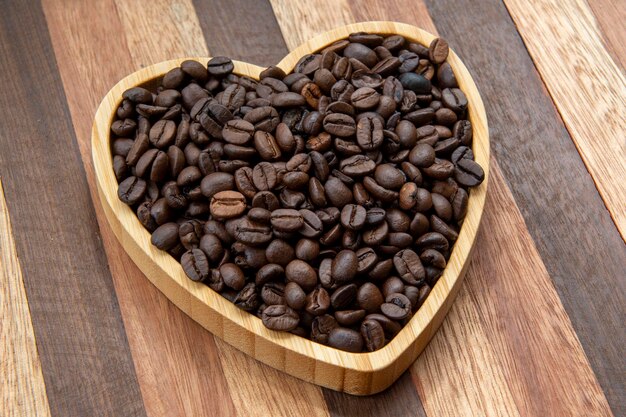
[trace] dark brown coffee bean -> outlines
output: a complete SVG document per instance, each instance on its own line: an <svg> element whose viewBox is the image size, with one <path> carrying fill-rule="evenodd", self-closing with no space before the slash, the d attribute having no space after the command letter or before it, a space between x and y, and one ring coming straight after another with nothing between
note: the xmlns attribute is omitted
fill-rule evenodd
<svg viewBox="0 0 626 417"><path fill-rule="evenodd" d="M272 164L268 162L260 162L254 167L252 175L252 180L254 185L257 190L262 191L267 191L272 189L276 186L277 180L277 175L276 170Z"/></svg>
<svg viewBox="0 0 626 417"><path fill-rule="evenodd" d="M363 241L367 246L378 246L384 242L388 235L388 226L386 222L387 221L383 221L377 225L372 227L365 230L362 235Z"/></svg>
<svg viewBox="0 0 626 417"><path fill-rule="evenodd" d="M235 180L233 175L227 173L219 172L214 173L210 174L203 178L200 185L201 189L203 195L209 199L219 192L231 190L235 189Z"/></svg>
<svg viewBox="0 0 626 417"><path fill-rule="evenodd" d="M351 326L361 322L367 313L363 310L344 310L335 312L335 317L338 323L343 326Z"/></svg>
<svg viewBox="0 0 626 417"><path fill-rule="evenodd" d="M454 176L456 181L463 186L472 187L476 186L482 183L484 179L484 172L481 166L473 160L465 158L461 158L456 164L454 171Z"/></svg>
<svg viewBox="0 0 626 417"><path fill-rule="evenodd" d="M327 205L327 201L324 190L324 187L318 178L312 177L309 181L308 186L308 190L311 201L316 207L324 207Z"/></svg>
<svg viewBox="0 0 626 417"><path fill-rule="evenodd" d="M358 259L354 251L345 249L339 252L333 260L332 263L331 270L332 278L339 282L346 282L352 280L356 275L358 268Z"/></svg>
<svg viewBox="0 0 626 417"><path fill-rule="evenodd" d="M364 226L366 218L366 211L364 207L357 205L353 204L349 204L344 206L341 212L341 224L346 228L352 230L360 230Z"/></svg>
<svg viewBox="0 0 626 417"><path fill-rule="evenodd" d="M239 291L244 287L245 283L245 277L243 272L240 267L233 263L225 263L219 267L220 274L223 280L225 285L235 290Z"/></svg>
<svg viewBox="0 0 626 417"><path fill-rule="evenodd" d="M295 253L297 258L306 261L312 261L316 259L319 255L320 250L320 246L318 242L311 239L300 239L297 243L295 247Z"/></svg>
<svg viewBox="0 0 626 417"><path fill-rule="evenodd" d="M138 103L151 104L153 100L152 93L148 90L144 88L140 87L134 87L125 91L122 95L123 98L129 100L134 103Z"/></svg>
<svg viewBox="0 0 626 417"><path fill-rule="evenodd" d="M272 211L278 208L280 204L277 197L272 193L268 191L262 191L255 194L252 200L252 207L260 207Z"/></svg>
<svg viewBox="0 0 626 417"><path fill-rule="evenodd" d="M265 160L275 160L281 157L281 151L275 139L271 133L263 131L257 131L254 135L254 145L260 156Z"/></svg>
<svg viewBox="0 0 626 417"><path fill-rule="evenodd" d="M322 234L323 230L323 226L322 222L318 216L313 212L307 209L300 209L299 211L301 215L303 220L303 224L299 231L302 236L309 238L316 238Z"/></svg>
<svg viewBox="0 0 626 417"><path fill-rule="evenodd" d="M349 328L337 327L330 332L328 339L329 346L350 352L358 353L362 351L363 345L363 339L360 333Z"/></svg>
<svg viewBox="0 0 626 417"><path fill-rule="evenodd" d="M181 258L181 264L184 271L187 276L194 281L203 281L207 279L210 273L209 264L206 256L202 250L198 249L191 249L183 254Z"/></svg>
<svg viewBox="0 0 626 417"><path fill-rule="evenodd" d="M175 247L179 243L178 224L172 222L166 223L158 227L153 233L151 237L151 243L158 248L162 250L169 250Z"/></svg>
<svg viewBox="0 0 626 417"><path fill-rule="evenodd" d="M390 294L395 293L401 293L404 291L405 285L399 278L394 276L389 278L384 282L382 286L382 291L385 298Z"/></svg>
<svg viewBox="0 0 626 417"><path fill-rule="evenodd" d="M227 75L231 73L234 69L234 65L231 59L223 56L217 56L219 57L214 57L208 62L207 66L208 72L212 75L222 77Z"/></svg>
<svg viewBox="0 0 626 417"><path fill-rule="evenodd" d="M398 192L393 191L385 188L379 185L373 178L369 177L364 177L363 184L369 193L370 193L377 199L389 203L395 201L398 197Z"/></svg>
<svg viewBox="0 0 626 417"><path fill-rule="evenodd" d="M271 305L264 309L262 315L262 320L264 325L271 330L286 331L294 330L298 325L300 319L297 313L289 307L285 305Z"/></svg>
<svg viewBox="0 0 626 417"><path fill-rule="evenodd" d="M306 294L302 288L295 282L291 281L286 284L284 293L286 304L290 307L296 310L301 310L305 307L307 300Z"/></svg>
<svg viewBox="0 0 626 417"><path fill-rule="evenodd" d="M353 196L351 191L342 181L335 177L331 176L324 185L324 187L327 198L333 206L341 209L347 204L351 203L353 200Z"/></svg>
<svg viewBox="0 0 626 417"><path fill-rule="evenodd" d="M391 164L383 164L377 166L374 174L374 178L377 183L381 186L388 189L395 190L399 190L406 181L406 178L402 171L396 168Z"/></svg>
<svg viewBox="0 0 626 417"><path fill-rule="evenodd" d="M396 270L403 281L411 285L420 285L425 278L425 271L418 255L412 249L406 249L399 252L394 256L393 261Z"/></svg>
<svg viewBox="0 0 626 417"><path fill-rule="evenodd" d="M436 158L434 163L431 165L422 169L422 172L428 176L440 180L444 180L452 176L455 172L455 167L453 163L447 160L443 159ZM460 182L457 178L457 182L461 183Z"/></svg>
<svg viewBox="0 0 626 417"><path fill-rule="evenodd" d="M448 199L441 195L436 193L431 193L432 203L436 214L443 220L449 222L452 218L452 207Z"/></svg>
<svg viewBox="0 0 626 417"><path fill-rule="evenodd" d="M449 245L448 241L442 234L435 232L430 232L422 235L416 240L416 244L421 250L430 249L434 249L443 252L447 251L449 249Z"/></svg>
<svg viewBox="0 0 626 417"><path fill-rule="evenodd" d="M305 310L309 313L315 316L319 316L326 313L330 306L330 298L328 293L323 287L318 287L307 295Z"/></svg>
<svg viewBox="0 0 626 417"><path fill-rule="evenodd" d="M451 202L453 210L453 215L455 220L460 224L463 220L466 214L467 210L468 200L468 196L467 192L463 189L459 188L454 194L451 198Z"/></svg>
<svg viewBox="0 0 626 417"><path fill-rule="evenodd" d="M372 352L376 350L380 349L384 346L385 342L385 337L383 328L380 323L374 320L367 320L362 323L360 328L360 332L364 341L365 347L368 351Z"/></svg>
<svg viewBox="0 0 626 417"><path fill-rule="evenodd" d="M435 64L441 64L447 59L449 51L448 44L444 39L440 38L435 38L431 43L429 47L429 60Z"/></svg>
<svg viewBox="0 0 626 417"><path fill-rule="evenodd" d="M271 212L270 211L263 208L259 208L257 207L249 210L247 214L248 218L249 218L253 221L261 223L268 224L270 223Z"/></svg>
<svg viewBox="0 0 626 417"><path fill-rule="evenodd" d="M139 202L144 196L146 192L147 188L147 183L143 179L132 176L122 181L119 186L118 191L118 198L123 202L128 205L133 205Z"/></svg>
<svg viewBox="0 0 626 417"><path fill-rule="evenodd" d="M398 293L394 293L387 296L384 303L381 306L381 310L383 314L393 320L402 320L406 318L411 314L412 308L411 304L409 300L404 294Z"/></svg>
<svg viewBox="0 0 626 417"><path fill-rule="evenodd" d="M313 319L310 325L311 331L310 335L312 340L318 343L327 344L328 342L328 337L331 331L338 326L336 319L332 316L327 314L323 314L318 316Z"/></svg>
<svg viewBox="0 0 626 417"><path fill-rule="evenodd" d="M360 148L365 151L370 151L379 148L383 143L384 136L383 135L383 123L377 118L362 117L357 123L356 132L357 142Z"/></svg>
<svg viewBox="0 0 626 417"><path fill-rule="evenodd" d="M286 277L288 281L297 283L304 291L312 291L317 283L317 273L309 264L301 260L297 259L292 261L286 266L285 271Z"/></svg>
<svg viewBox="0 0 626 417"><path fill-rule="evenodd" d="M380 307L384 301L383 296L379 289L376 285L368 282L364 284L358 289L356 298L358 304L360 308L365 310L369 313L373 313L379 311Z"/></svg>
<svg viewBox="0 0 626 417"><path fill-rule="evenodd" d="M254 109L249 112L244 116L244 120L253 124L256 130L267 132L272 132L277 126L280 122L280 118L278 112L273 107L267 106L259 107Z"/></svg>
<svg viewBox="0 0 626 417"><path fill-rule="evenodd" d="M385 220L386 213L384 209L383 208L373 207L375 208L368 209L366 215L366 224L369 225L375 225L380 223Z"/></svg>
<svg viewBox="0 0 626 417"><path fill-rule="evenodd" d="M333 135L340 137L348 137L354 135L356 131L356 124L355 120L351 117L345 114L337 113L332 113L323 118L323 126L325 131Z"/></svg>
<svg viewBox="0 0 626 417"><path fill-rule="evenodd" d="M303 219L301 214L297 210L291 209L279 209L273 211L271 215L271 223L273 228L280 231L289 232L293 232L298 230L302 227L303 223Z"/></svg>

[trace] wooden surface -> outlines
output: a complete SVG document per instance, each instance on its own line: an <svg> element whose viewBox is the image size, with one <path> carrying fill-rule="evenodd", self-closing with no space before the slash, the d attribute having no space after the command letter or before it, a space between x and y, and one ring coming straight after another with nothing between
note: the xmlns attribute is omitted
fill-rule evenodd
<svg viewBox="0 0 626 417"><path fill-rule="evenodd" d="M610 213L622 236L626 241L626 78L603 45L600 29L586 0L563 0L556 4L549 0L534 0L534 7L528 7L527 2L519 0L504 0L507 6L558 110L591 175ZM585 56L584 62L577 62L576 57ZM551 15L552 19L540 19L544 15Z"/></svg>
<svg viewBox="0 0 626 417"><path fill-rule="evenodd" d="M485 101L497 168L492 165L492 189L498 178L511 192L490 192L503 201L487 202L484 223L465 283L441 328L414 366L384 393L364 398L340 394L298 381L253 360L217 340L164 299L127 258L103 219L97 199L95 205L110 272L92 262L78 269L74 260L55 267L54 283L64 282L77 274L95 281L66 311L76 311L109 298L105 276L112 276L119 305L108 302L109 308L79 319L101 324L109 336L111 316L125 332L129 343L106 344L101 353L132 354L135 373L129 373L125 360L108 361L106 374L95 369L96 358L87 354L64 358L60 351L93 338L93 333L65 331L77 317L71 314L41 314L42 306L61 292L52 287L38 287L50 279L48 264L35 262L34 252L51 253L49 241L29 238L36 229L72 230L59 212L45 213L40 206L29 210L27 194L17 192L36 179L38 189L47 189L39 167L20 167L20 158L7 159L4 155L22 155L25 144L36 143L54 157L59 140L82 158L92 195L95 191L89 155L90 126L97 104L111 86L128 73L159 60L191 55L197 51L174 50L175 56L132 57L127 40L129 28L123 26L115 2L70 2L47 0L39 2L13 2L5 6L0 21L0 46L2 53L0 77L5 87L0 94L1 143L0 172L3 180L52 414L61 416L106 415L322 415L345 416L464 415L554 415L571 406L569 415L610 415L603 394L615 416L626 415L624 341L626 248L544 83L559 81L559 74L538 72L506 6L498 0L429 0L425 3L399 1L311 2L295 16L294 33L320 33L339 13L346 21L390 19L414 24L445 36L469 68ZM270 18L280 14L279 5L249 0L225 2L197 0L185 13L196 16L205 37L191 47L207 48L264 66L285 55L284 28L289 24ZM623 22L619 15L621 4L596 0L588 3L600 25L602 36L614 59L625 39L610 22ZM62 183L85 184L80 168L52 160L45 165ZM169 45L188 45L178 33L159 32L153 20L150 35ZM14 109L13 102L28 104L45 91L45 108L30 112ZM88 217L86 230L97 240L90 203L79 200ZM84 381L79 395L69 395L51 384L72 386L73 381ZM54 254L68 259L74 248L66 244L54 245ZM65 187L63 196L85 196L85 185L77 188ZM552 389L550 369L568 379ZM527 281L534 284L526 294L533 299L519 298L517 292ZM78 366L59 366L48 358L61 358ZM565 350L564 358L549 356L545 366L541 354L557 355L559 349ZM54 126L56 143L49 140L50 126ZM264 47L258 39L270 39L272 48ZM315 6L323 6L325 12L316 14ZM486 225L492 225L499 235L493 235ZM564 383L571 383L570 391L564 393ZM511 215L517 227L508 227ZM553 14L540 16L539 24ZM132 388L138 381L141 391Z"/></svg>
<svg viewBox="0 0 626 417"><path fill-rule="evenodd" d="M360 395L369 395L384 390L402 374L421 352L443 320L459 289L468 264L482 215L489 175L489 143L487 122L482 101L467 69L451 50L447 60L455 72L459 85L467 95L469 106L469 117L473 127L473 150L476 161L484 168L485 178L482 184L471 191L466 216L445 271L421 308L396 337L382 349L371 353L355 354L344 352L292 335L267 330L259 319L239 309L206 286L189 280L176 260L150 244L150 235L139 222L134 211L120 201L117 194L118 183L113 174L110 131L110 122L115 116L123 91L146 84L162 77L171 69L179 66L184 59L165 61L134 72L115 85L105 96L96 113L92 134L92 154L99 196L110 226L128 254L156 287L181 310L212 333L252 357L298 378L339 391ZM356 32L366 32L386 34L400 34L413 42L429 46L435 36L413 26L388 22L371 22L338 27L319 35L297 47L277 64L287 73L291 72L301 57L319 50ZM234 73L258 79L263 68L235 60ZM195 57L197 61L208 62L210 58Z"/></svg>
<svg viewBox="0 0 626 417"><path fill-rule="evenodd" d="M0 316L3 320L0 324L0 337L3 342L0 348L0 415L31 416L50 417L50 412L39 357L37 352L33 327L25 292L22 274L18 259L9 215L5 200L3 186L0 178Z"/></svg>

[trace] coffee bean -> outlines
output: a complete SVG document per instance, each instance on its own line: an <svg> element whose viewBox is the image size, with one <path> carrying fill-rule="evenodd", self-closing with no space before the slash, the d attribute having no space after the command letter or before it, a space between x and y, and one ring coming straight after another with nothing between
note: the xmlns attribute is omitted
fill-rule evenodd
<svg viewBox="0 0 626 417"><path fill-rule="evenodd" d="M360 330L366 349L371 352L379 349L383 347L385 342L385 338L384 331L382 327L377 321L373 320L365 320L361 325Z"/></svg>
<svg viewBox="0 0 626 417"><path fill-rule="evenodd" d="M420 285L425 278L425 271L418 255L412 249L405 249L396 254L393 259L393 264L401 279L408 284L413 285Z"/></svg>
<svg viewBox="0 0 626 417"><path fill-rule="evenodd" d="M332 113L323 118L323 126L326 132L339 137L348 137L353 135L356 131L356 123L354 119L348 115L339 113Z"/></svg>
<svg viewBox="0 0 626 417"><path fill-rule="evenodd" d="M286 284L284 293L286 304L290 307L296 310L301 310L305 307L307 300L306 294L302 288L295 282L291 281Z"/></svg>
<svg viewBox="0 0 626 417"><path fill-rule="evenodd" d="M377 286L371 283L365 283L358 289L356 298L358 304L360 308L365 310L368 313L373 313L379 311L380 307L384 301L383 296Z"/></svg>
<svg viewBox="0 0 626 417"><path fill-rule="evenodd" d="M288 331L295 329L298 325L300 319L297 313L289 307L285 305L271 305L263 310L262 319L264 325L271 330Z"/></svg>
<svg viewBox="0 0 626 417"><path fill-rule="evenodd" d="M441 64L447 59L449 51L447 41L441 38L435 38L431 43L429 47L429 60L435 64Z"/></svg>
<svg viewBox="0 0 626 417"><path fill-rule="evenodd" d="M364 207L357 205L353 204L349 204L344 206L341 212L341 224L348 229L353 230L360 230L364 226L366 218L366 211Z"/></svg>
<svg viewBox="0 0 626 417"><path fill-rule="evenodd" d="M317 282L317 275L315 270L307 263L301 260L297 259L290 262L285 268L286 277L288 281L297 283L300 287L306 291L310 291L313 290Z"/></svg>
<svg viewBox="0 0 626 417"><path fill-rule="evenodd" d="M191 249L183 254L181 258L181 264L187 276L194 281L203 281L207 279L210 273L208 260L203 251L199 249Z"/></svg>
<svg viewBox="0 0 626 417"><path fill-rule="evenodd" d="M189 59L167 73L155 91L140 87L125 92L111 124L111 156L120 199L135 210L141 225L152 233L152 242L178 259L189 278L203 282L237 306L262 318L266 326L349 351L375 351L393 338L423 302L443 272L467 211L469 187L482 183L485 171L474 161L467 97L459 88L452 66L447 62L448 44L438 38L429 46L408 42L403 36L354 33L319 52L301 57L290 75L275 66L261 72L260 81L234 74L234 63L227 57L212 58L207 65Z"/></svg>
<svg viewBox="0 0 626 417"><path fill-rule="evenodd" d="M158 227L153 233L151 239L151 243L158 248L162 250L170 250L179 243L178 224L171 222L170 223L166 223Z"/></svg>
<svg viewBox="0 0 626 417"><path fill-rule="evenodd" d="M411 313L411 304L408 298L404 294L398 293L394 293L387 296L384 303L381 306L381 310L384 315L393 320L402 320L408 317Z"/></svg>
<svg viewBox="0 0 626 417"><path fill-rule="evenodd" d="M204 196L210 199L219 192L224 191L233 190L235 187L235 180L233 175L227 173L219 172L214 173L210 174L203 178L200 185L202 193Z"/></svg>
<svg viewBox="0 0 626 417"><path fill-rule="evenodd" d="M207 67L208 71L211 75L220 76L224 76L230 74L234 69L234 65L231 59L226 57L222 57L218 56L219 57L214 57L208 62Z"/></svg>
<svg viewBox="0 0 626 417"><path fill-rule="evenodd" d="M122 181L119 186L118 191L118 196L121 201L128 205L133 205L139 202L144 196L146 192L147 187L147 183L143 180L137 177L131 176Z"/></svg>
<svg viewBox="0 0 626 417"><path fill-rule="evenodd" d="M354 251L345 249L339 252L333 260L332 262L331 271L332 278L339 282L346 282L352 280L356 275L358 268L358 259Z"/></svg>
<svg viewBox="0 0 626 417"><path fill-rule="evenodd" d="M363 339L360 333L348 328L338 327L330 332L328 339L329 346L350 352L361 352L363 345Z"/></svg>
<svg viewBox="0 0 626 417"><path fill-rule="evenodd" d="M464 186L473 187L481 184L484 179L484 172L481 166L473 160L465 158L461 158L456 164L454 171L454 177L458 183Z"/></svg>
<svg viewBox="0 0 626 417"><path fill-rule="evenodd" d="M241 193L234 191L219 191L211 198L210 209L212 216L219 219L226 219L236 217L244 212L246 205L245 197Z"/></svg>
<svg viewBox="0 0 626 417"><path fill-rule="evenodd" d="M277 175L276 170L272 164L267 162L261 162L254 167L252 175L252 180L254 185L256 189L261 191L265 191L273 189L276 185L277 181Z"/></svg>

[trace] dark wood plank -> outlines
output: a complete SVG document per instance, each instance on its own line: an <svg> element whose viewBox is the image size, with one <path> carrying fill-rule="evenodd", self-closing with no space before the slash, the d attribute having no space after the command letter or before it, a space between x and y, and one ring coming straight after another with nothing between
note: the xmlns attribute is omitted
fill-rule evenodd
<svg viewBox="0 0 626 417"><path fill-rule="evenodd" d="M283 58L287 50L286 46L270 4L268 0L253 1L249 0L232 0L228 1L212 0L193 0L202 29L205 35L207 45L213 56L226 55L233 59L242 60L258 65L265 66L276 64Z"/></svg>
<svg viewBox="0 0 626 417"><path fill-rule="evenodd" d="M41 7L38 2L3 2L0 18L0 81L3 87L0 96L0 149L0 168L14 231L17 250L21 265L52 416L144 416L145 412L119 310L98 229L66 102Z"/></svg>
<svg viewBox="0 0 626 417"><path fill-rule="evenodd" d="M597 191L594 184L556 110L504 5L498 0L472 1L426 0L429 10L438 29L468 66L483 96L489 120L493 150L533 238L592 366L616 416L626 413L626 384L623 364L626 329L623 324L626 283L626 248Z"/></svg>

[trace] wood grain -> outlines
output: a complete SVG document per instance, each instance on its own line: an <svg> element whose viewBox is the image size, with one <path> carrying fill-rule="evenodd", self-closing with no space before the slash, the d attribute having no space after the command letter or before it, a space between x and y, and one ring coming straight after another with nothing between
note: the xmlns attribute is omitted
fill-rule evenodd
<svg viewBox="0 0 626 417"><path fill-rule="evenodd" d="M44 417L50 416L50 411L29 309L24 286L20 263L17 254L9 214L4 195L1 178L0 179L0 318L0 385L0 415L19 417L39 416Z"/></svg>
<svg viewBox="0 0 626 417"><path fill-rule="evenodd" d="M622 340L626 340L626 330L624 326L626 289L626 247L606 208L539 75L505 6L498 0L485 0L478 2L470 0L427 0L428 7L440 32L466 61L481 91L490 120L490 131L494 153L527 226L595 373L616 416L626 414L626 381L624 377L624 349ZM495 53L506 65L494 64Z"/></svg>
<svg viewBox="0 0 626 417"><path fill-rule="evenodd" d="M626 39L626 25L623 24L626 20L626 2L622 1L602 0L587 1L601 29L601 34L608 52L611 54L615 62L621 66L621 70L624 71L626 67L626 45L623 40Z"/></svg>
<svg viewBox="0 0 626 417"><path fill-rule="evenodd" d="M549 350L548 341L537 337L523 338L532 330L528 325L505 310L496 312L489 308L490 303L498 302L500 294L473 287L474 292L489 299L484 304L476 306L476 295L460 297L431 344L411 369L420 393L427 415L536 415L527 410L548 410L547 415L561 415L552 411L553 399L537 391L536 385L568 397L571 386L561 383L551 389L552 377L549 370L527 370L518 364L535 360L526 353L527 343L533 343L529 350ZM600 415L610 414L604 397L596 382L566 316L560 307L558 317L541 333L567 346L569 352L580 366L572 372L580 373L582 378L592 391L592 402L584 393L575 399L576 415L591 410ZM480 240L480 256L473 260L467 281L474 281L478 273L487 278L501 282L513 281L522 288L526 284L518 272L501 275L492 271L500 271L504 257L507 262L516 261L515 267L531 272L537 265L544 266L536 251L530 259L517 261L512 252L501 251L496 244L484 247L483 240L492 239L491 235ZM493 170L498 179L489 189L499 202L499 208L487 209L486 215L507 225L510 220L518 222L515 228L501 227L495 242L505 242L514 231L515 245L534 247L528 234L496 164ZM307 13L305 8L293 3L274 1L273 5L277 10L284 34L296 37L301 29L296 23L299 15ZM555 307L560 305L548 276L544 274L541 284L546 287L534 294L541 307L539 315L527 319L540 321L552 314ZM407 11L380 6L373 15L361 14L358 18L375 19L380 16L409 19L416 18ZM558 369L569 366L568 362L552 360L551 365ZM316 5L330 9L328 4L317 2ZM375 4L368 2L369 7L376 11ZM508 325L507 332L497 330ZM491 231L491 227L483 226L483 230ZM505 316L509 321L497 319ZM365 10L356 5L354 9ZM511 218L506 213L516 214Z"/></svg>
<svg viewBox="0 0 626 417"><path fill-rule="evenodd" d="M225 55L231 58L262 66L276 65L288 52L271 7L267 0L194 0L195 9L202 28L207 45L213 56Z"/></svg>
<svg viewBox="0 0 626 417"><path fill-rule="evenodd" d="M504 0L506 5L566 125L606 205L624 240L626 240L626 168L626 118L623 113L626 100L626 78L603 46L602 36L587 2L583 0L566 0L555 3L548 0L533 0L531 8L527 2L516 0Z"/></svg>
<svg viewBox="0 0 626 417"><path fill-rule="evenodd" d="M145 415L112 283L89 196L87 184L75 143L69 114L40 3L36 2L3 2L0 24L0 81L3 87L0 96L0 126L0 170L20 262L51 412L54 416L140 416Z"/></svg>
<svg viewBox="0 0 626 417"><path fill-rule="evenodd" d="M182 313L153 287L121 247L104 219L101 206L96 203L96 211L100 224L100 231L106 250L143 397L148 415L153 416L203 415L208 408L223 416L236 415L212 336ZM122 22L112 1L72 4L63 1L45 0L43 4L47 19L83 161L92 193L96 192L91 158L90 137L91 126L97 105L110 86L142 63L161 58L157 56L141 56L140 62L134 61L128 48L125 33L133 30L128 21ZM101 39L108 39L110 47L103 48ZM170 50L173 54L184 55L184 50ZM172 48L178 44L175 40L166 40ZM92 23L84 26L85 20ZM150 36L165 36L157 33Z"/></svg>

